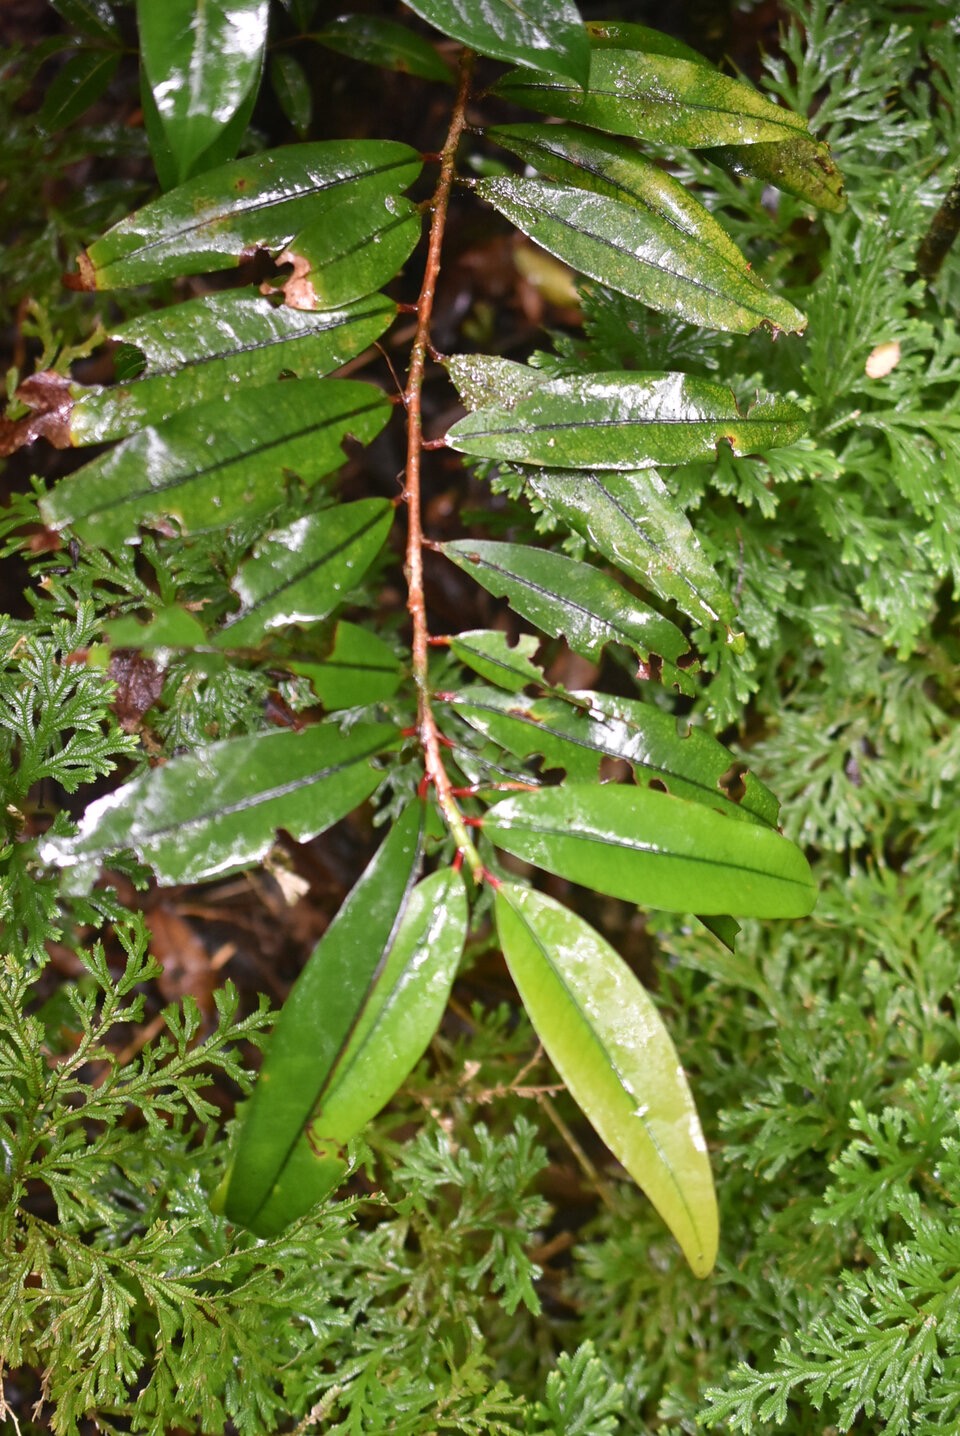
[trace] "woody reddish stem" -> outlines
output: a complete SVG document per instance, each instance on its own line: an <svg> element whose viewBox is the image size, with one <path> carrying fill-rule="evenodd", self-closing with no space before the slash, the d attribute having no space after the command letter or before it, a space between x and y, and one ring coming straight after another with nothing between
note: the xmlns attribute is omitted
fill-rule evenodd
<svg viewBox="0 0 960 1436"><path fill-rule="evenodd" d="M408 530L405 569L408 592L407 606L412 620L412 668L418 694L418 732L424 757L426 781L433 786L441 812L463 858L477 881L482 880L483 866L467 829L443 763L440 736L432 706L429 685L429 635L424 589L421 487L422 425L422 392L425 367L430 345L430 328L450 196L455 175L455 156L464 127L474 55L465 50L461 58L459 84L449 129L440 157L440 176L431 204L432 215L424 277L416 308L417 322L404 398L408 438L404 496L408 509Z"/></svg>

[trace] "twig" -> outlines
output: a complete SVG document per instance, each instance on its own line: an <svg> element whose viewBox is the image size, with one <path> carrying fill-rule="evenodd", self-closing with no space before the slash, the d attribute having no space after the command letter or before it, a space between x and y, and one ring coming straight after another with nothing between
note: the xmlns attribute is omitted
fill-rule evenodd
<svg viewBox="0 0 960 1436"><path fill-rule="evenodd" d="M404 398L408 439L404 495L408 508L408 529L405 572L408 589L407 607L412 620L412 670L418 693L418 730L424 758L426 779L434 788L443 817L475 879L480 882L483 870L480 857L469 835L443 763L440 737L432 707L429 686L429 636L424 588L422 507L421 503L422 393L425 366L430 346L430 328L450 196L455 175L455 155L463 131L474 57L470 51L462 52L459 85L447 137L440 156L440 176L431 205L432 216L424 278L417 305L417 324Z"/></svg>

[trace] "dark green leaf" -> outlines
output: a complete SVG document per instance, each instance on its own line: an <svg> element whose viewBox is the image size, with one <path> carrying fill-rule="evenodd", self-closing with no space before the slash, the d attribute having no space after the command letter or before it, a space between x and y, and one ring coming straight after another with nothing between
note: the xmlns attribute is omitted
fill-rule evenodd
<svg viewBox="0 0 960 1436"><path fill-rule="evenodd" d="M639 137L660 145L697 147L779 141L808 131L805 119L779 107L746 84L716 72L703 63L667 55L596 46L591 52L589 86L585 90L548 74L533 76L522 70L510 72L494 86L494 92L519 105L616 134Z"/></svg>
<svg viewBox="0 0 960 1436"><path fill-rule="evenodd" d="M481 6L470 0L411 0L409 8L446 34L484 55L571 78L578 86L586 85L589 71L589 45L580 15L572 0L503 0L485 0Z"/></svg>
<svg viewBox="0 0 960 1436"><path fill-rule="evenodd" d="M402 681L403 669L392 648L368 628L342 621L337 626L332 650L322 663L290 662L291 671L307 677L324 707L330 711L360 706L386 700L394 694Z"/></svg>
<svg viewBox="0 0 960 1436"><path fill-rule="evenodd" d="M347 55L351 59L431 80L450 83L452 73L432 45L423 36L384 16L360 14L344 14L312 34L312 38L334 51Z"/></svg>
<svg viewBox="0 0 960 1436"><path fill-rule="evenodd" d="M718 1241L718 1213L708 1154L692 1097L673 1044L651 999L613 948L582 919L545 895L504 881L496 892L497 925L507 963L533 1024L561 1078L600 1136L648 1197L677 1240L695 1275L705 1277L715 1264Z"/></svg>
<svg viewBox="0 0 960 1436"><path fill-rule="evenodd" d="M345 199L365 197L371 206L379 205L387 195L398 195L417 178L421 168L420 156L408 146L394 141L344 140L292 146L231 162L191 180L123 220L81 255L75 287L105 289L149 282L157 279L230 268L245 254L262 247L275 255L309 224L336 213Z"/></svg>
<svg viewBox="0 0 960 1436"><path fill-rule="evenodd" d="M707 157L738 174L752 175L821 209L840 213L846 206L842 175L833 161L828 145L802 135L780 143L721 147L710 151Z"/></svg>
<svg viewBox="0 0 960 1436"><path fill-rule="evenodd" d="M390 403L376 387L354 381L304 378L251 390L224 393L221 399L184 410L158 426L145 429L57 485L42 504L45 523L54 528L69 526L81 537L105 546L134 537L140 525L175 519L185 532L220 528L239 515L253 515L273 507L293 473L308 485L338 467L343 460L342 441L348 434L369 443L389 417Z"/></svg>
<svg viewBox="0 0 960 1436"><path fill-rule="evenodd" d="M80 32L102 40L107 39L116 42L119 38L114 15L108 0L51 0L52 8L60 14L70 27Z"/></svg>
<svg viewBox="0 0 960 1436"><path fill-rule="evenodd" d="M310 84L302 65L291 53L279 52L272 56L270 63L270 80L281 109L300 139L304 139L310 126L313 104Z"/></svg>
<svg viewBox="0 0 960 1436"><path fill-rule="evenodd" d="M689 651L688 641L674 624L640 603L605 574L585 564L547 550L498 542L465 540L442 545L442 552L495 596L505 596L513 609L552 637L564 636L572 649L597 660L605 644L614 642L626 645L648 666L644 676L655 676L688 692L690 684L677 664ZM688 659L683 667L695 670L696 663Z"/></svg>
<svg viewBox="0 0 960 1436"><path fill-rule="evenodd" d="M572 782L598 781L602 759L618 759L631 765L637 783L650 782L672 794L718 810L731 817L775 827L779 809L774 795L741 764L735 767L732 754L702 729L684 727L673 715L648 703L594 692L576 691L567 698L510 696L478 687L449 696L450 705L474 727L521 759L542 756L544 770L562 769Z"/></svg>
<svg viewBox="0 0 960 1436"><path fill-rule="evenodd" d="M517 693L531 683L544 684L543 672L532 661L540 645L539 640L531 635L520 635L512 644L505 633L496 630L473 630L460 633L450 641L450 649L456 657L484 678L513 693Z"/></svg>
<svg viewBox="0 0 960 1436"><path fill-rule="evenodd" d="M137 12L142 64L155 101L163 131L175 158L178 179L186 179L247 98L259 79L266 40L269 8L268 0L162 0L138 0Z"/></svg>
<svg viewBox="0 0 960 1436"><path fill-rule="evenodd" d="M372 197L363 194L342 200L332 221L328 215L304 229L277 257L279 264L293 264L293 274L282 284L287 303L303 309L320 309L338 306L370 294L393 279L418 242L422 224L419 210L407 200L399 196Z"/></svg>
<svg viewBox="0 0 960 1436"><path fill-rule="evenodd" d="M119 61L119 52L115 50L88 50L84 49L67 59L46 92L43 105L37 117L37 125L48 134L67 126L79 117L104 94L116 71Z"/></svg>
<svg viewBox="0 0 960 1436"><path fill-rule="evenodd" d="M213 294L134 319L112 331L119 384L95 391L74 386L75 401L70 419L70 439L77 445L103 442L128 435L148 424L157 424L185 407L218 398L238 385L259 386L273 383L286 373L324 375L359 354L380 336L395 316L397 306L383 296L373 296L341 308L312 313L241 293ZM124 381L123 364L134 371Z"/></svg>
<svg viewBox="0 0 960 1436"><path fill-rule="evenodd" d="M678 373L639 375L627 371L550 380L509 406L482 408L455 423L445 437L450 448L477 456L551 467L631 470L661 464L677 464L710 456L721 442L727 442L737 455L792 443L807 427L806 415L795 404L768 396L759 400L742 414L729 388Z"/></svg>
<svg viewBox="0 0 960 1436"><path fill-rule="evenodd" d="M808 864L798 847L766 826L734 820L703 805L653 790L616 785L566 785L513 796L489 809L483 823L484 833L499 847L554 874L613 897L668 911L786 919L806 916L815 905L816 889Z"/></svg>
<svg viewBox="0 0 960 1436"><path fill-rule="evenodd" d="M467 909L465 886L460 874L450 869L433 873L410 892L385 950L378 954L379 963L356 1009L354 1023L317 1098L317 1105L306 1132L292 1152L292 1181L281 1180L256 1218L256 1231L271 1234L305 1208L300 1186L308 1152L320 1154L324 1166L390 1099L424 1053L444 1012L466 937ZM370 970L365 962L360 973ZM324 1170L320 1181L329 1180Z"/></svg>
<svg viewBox="0 0 960 1436"><path fill-rule="evenodd" d="M304 516L288 528L271 533L258 543L252 558L243 565L231 585L241 600L241 612L216 635L217 647L240 648L255 646L270 630L317 622L333 611L356 586L385 544L393 520L394 506L386 499L365 499Z"/></svg>
<svg viewBox="0 0 960 1436"><path fill-rule="evenodd" d="M620 570L679 607L698 623L721 622L729 628L735 617L733 604L712 566L704 554L689 520L655 470L590 472L546 469L527 473L526 486L549 509L586 538L598 552L616 564ZM731 641L743 648L743 639L731 634Z"/></svg>
<svg viewBox="0 0 960 1436"><path fill-rule="evenodd" d="M88 807L77 837L52 839L44 845L43 861L61 866L94 865L103 855L129 848L153 868L161 882L191 882L222 875L253 865L266 854L279 827L301 842L325 830L371 796L381 777L370 760L400 743L397 729L385 724L357 724L344 734L333 724L321 724L300 731L286 730L224 741L151 770Z"/></svg>
<svg viewBox="0 0 960 1436"><path fill-rule="evenodd" d="M422 805L412 803L395 823L310 957L282 1008L262 1065L260 1079L244 1111L225 1207L229 1220L251 1226L282 1172L331 1076L388 955L400 915L410 898L422 857ZM301 1188L290 1193L289 1206L304 1210L324 1193Z"/></svg>
<svg viewBox="0 0 960 1436"><path fill-rule="evenodd" d="M802 331L807 320L788 301L761 288L743 260L735 264L701 235L692 235L657 210L598 191L597 181L586 190L527 178L498 177L476 181L476 192L538 244L584 274L647 305L693 323L733 332L748 333L764 322L777 330ZM709 221L710 241L717 225Z"/></svg>

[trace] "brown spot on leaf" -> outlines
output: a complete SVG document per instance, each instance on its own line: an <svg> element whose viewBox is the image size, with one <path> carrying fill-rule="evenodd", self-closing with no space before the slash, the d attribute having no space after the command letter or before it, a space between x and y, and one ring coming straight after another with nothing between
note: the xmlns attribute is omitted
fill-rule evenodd
<svg viewBox="0 0 960 1436"><path fill-rule="evenodd" d="M318 308L318 297L310 277L312 270L309 260L289 250L283 250L277 258L277 265L290 264L293 271L281 286L285 305L298 310L311 311ZM265 281L260 288L262 294L268 295L274 292L274 286Z"/></svg>
<svg viewBox="0 0 960 1436"><path fill-rule="evenodd" d="M92 291L96 289L96 271L86 252L82 250L77 260L77 272L64 274L61 279L65 287L77 291Z"/></svg>

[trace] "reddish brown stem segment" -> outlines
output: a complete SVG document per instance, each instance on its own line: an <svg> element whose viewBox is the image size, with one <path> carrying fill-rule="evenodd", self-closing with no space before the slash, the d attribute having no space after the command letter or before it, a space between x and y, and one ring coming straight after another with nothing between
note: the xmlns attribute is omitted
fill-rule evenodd
<svg viewBox="0 0 960 1436"><path fill-rule="evenodd" d="M463 858L478 881L482 876L482 863L468 832L444 766L441 751L442 742L432 707L429 686L429 636L424 589L421 488L422 422L422 391L425 366L430 347L430 328L450 196L455 176L456 153L464 127L474 55L464 50L461 60L458 89L447 137L440 155L440 176L431 204L432 215L424 277L416 308L417 322L404 398L406 408L408 440L404 495L408 508L408 530L405 571L408 588L407 605L412 624L412 669L418 692L418 730L424 757L426 781L434 788L442 814Z"/></svg>

